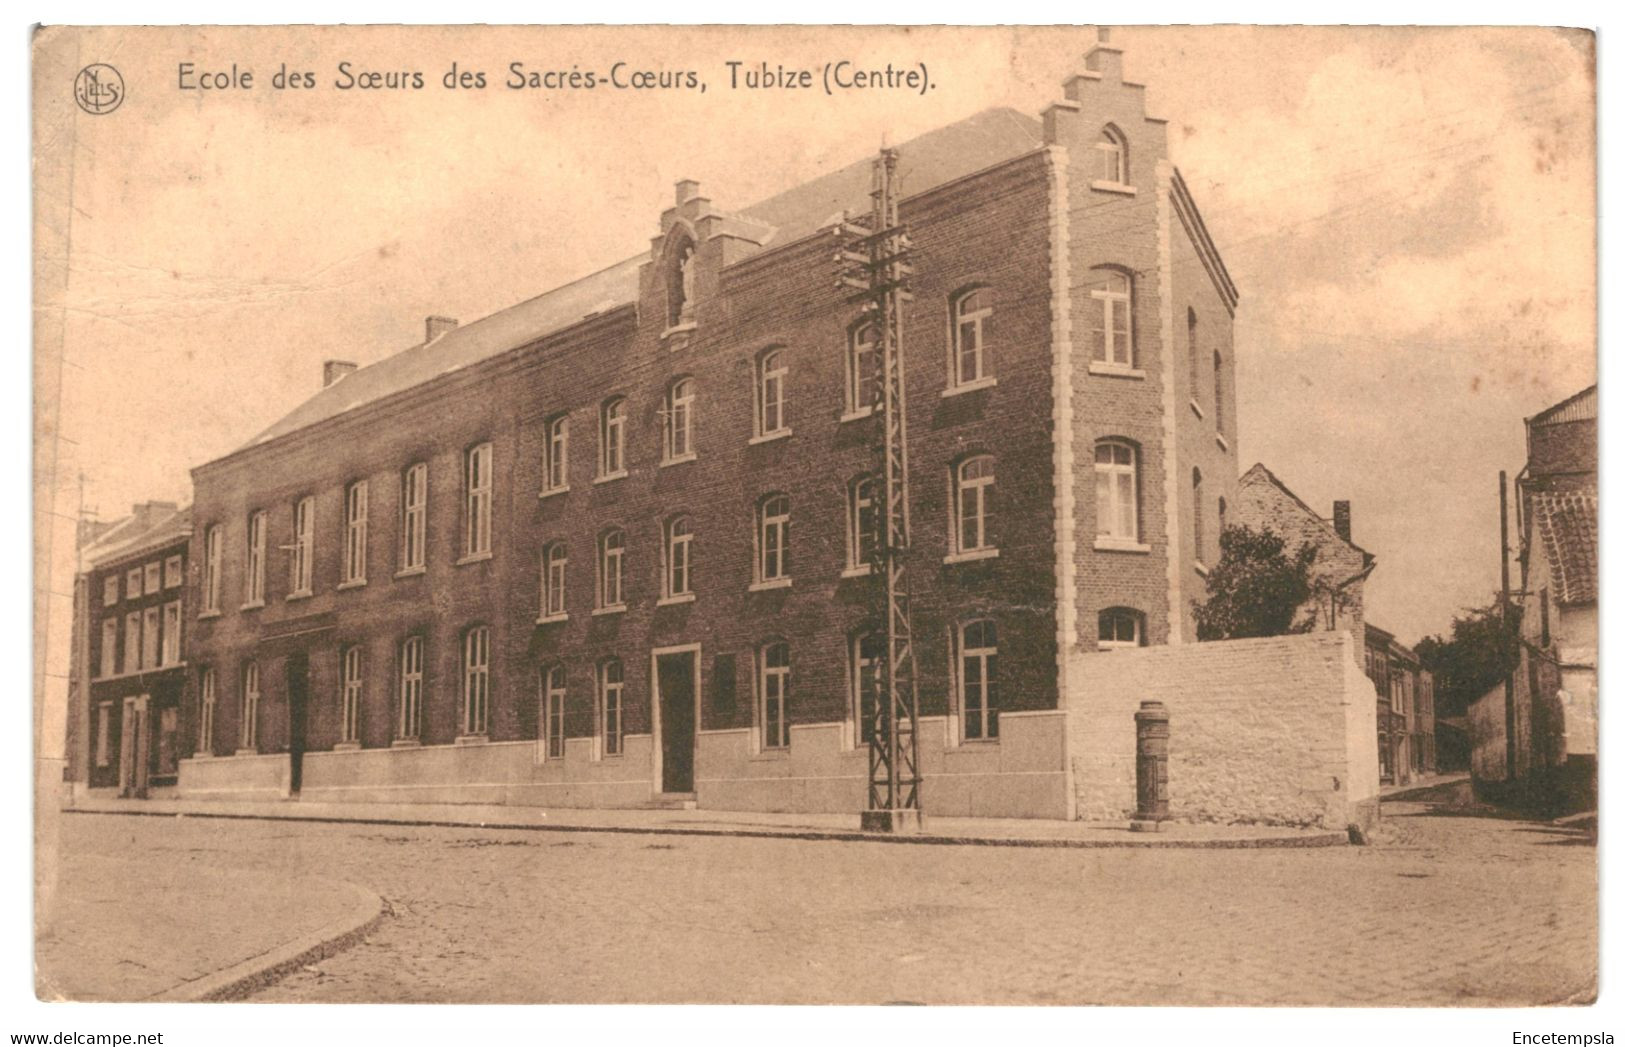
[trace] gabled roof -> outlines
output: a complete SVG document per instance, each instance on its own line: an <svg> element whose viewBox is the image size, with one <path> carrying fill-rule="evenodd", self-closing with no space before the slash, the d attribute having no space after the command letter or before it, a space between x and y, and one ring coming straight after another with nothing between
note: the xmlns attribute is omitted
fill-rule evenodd
<svg viewBox="0 0 1625 1047"><path fill-rule="evenodd" d="M1537 425L1586 420L1595 420L1597 416L1597 387L1595 384L1527 419L1527 424Z"/></svg>
<svg viewBox="0 0 1625 1047"><path fill-rule="evenodd" d="M191 534L191 508L190 505L145 518L134 514L117 522L83 550L84 561L89 569L101 569L125 558L149 552L181 540Z"/></svg>
<svg viewBox="0 0 1625 1047"><path fill-rule="evenodd" d="M252 439L242 451L527 344L597 313L637 302L639 268L648 258L644 253L358 369L326 387ZM899 146L899 176L905 197L918 194L1035 150L1043 144L1041 122L1009 108L993 108L923 135ZM784 245L814 232L845 212L867 213L871 186L871 158L866 158L735 213L774 227L769 244Z"/></svg>
<svg viewBox="0 0 1625 1047"><path fill-rule="evenodd" d="M1554 585L1554 596L1558 603L1568 605L1590 603L1597 601L1597 493L1589 491L1541 492L1531 495L1531 509L1535 525L1550 561Z"/></svg>
<svg viewBox="0 0 1625 1047"><path fill-rule="evenodd" d="M1240 479L1240 485L1245 486L1255 483L1266 483L1273 486L1299 506L1306 516L1319 523L1329 539L1340 543L1362 555L1367 567L1371 566L1375 561L1375 556L1357 544L1343 538L1337 531L1332 522L1319 515L1260 462L1251 467Z"/></svg>

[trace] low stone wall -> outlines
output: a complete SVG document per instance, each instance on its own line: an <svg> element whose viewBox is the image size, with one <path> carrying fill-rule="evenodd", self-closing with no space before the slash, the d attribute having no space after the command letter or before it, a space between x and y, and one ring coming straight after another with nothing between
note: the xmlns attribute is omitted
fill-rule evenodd
<svg viewBox="0 0 1625 1047"><path fill-rule="evenodd" d="M1169 781L1171 815L1179 820L1340 827L1371 820L1378 791L1375 690L1360 668L1361 649L1348 632L1338 631L1274 638L1127 649L1074 654L1067 701L1069 741L1079 819L1114 820L1129 818L1135 808L1135 712L1143 700L1163 701L1170 714Z"/></svg>

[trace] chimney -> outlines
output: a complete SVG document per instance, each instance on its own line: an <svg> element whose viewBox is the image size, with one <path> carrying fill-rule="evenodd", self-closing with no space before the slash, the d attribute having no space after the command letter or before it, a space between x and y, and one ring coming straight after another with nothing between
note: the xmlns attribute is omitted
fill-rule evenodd
<svg viewBox="0 0 1625 1047"><path fill-rule="evenodd" d="M1097 32L1099 41L1085 54L1084 61L1086 70L1099 75L1104 82L1121 83L1123 77L1122 50L1112 45L1110 41L1111 34L1109 27L1100 27Z"/></svg>
<svg viewBox="0 0 1625 1047"><path fill-rule="evenodd" d="M1342 540L1352 544L1351 529L1351 511L1350 502L1346 500L1338 500L1333 502L1333 525L1336 532Z"/></svg>
<svg viewBox="0 0 1625 1047"><path fill-rule="evenodd" d="M430 342L454 329L460 324L456 318L432 315L427 317L425 326L426 336L425 341Z"/></svg>
<svg viewBox="0 0 1625 1047"><path fill-rule="evenodd" d="M357 370L358 365L352 362L337 360L326 360L323 366L323 388L330 386L345 376Z"/></svg>
<svg viewBox="0 0 1625 1047"><path fill-rule="evenodd" d="M680 206L698 195L699 189L699 182L691 179L684 179L677 182L675 188L675 203Z"/></svg>
<svg viewBox="0 0 1625 1047"><path fill-rule="evenodd" d="M133 504L131 514L137 522L137 527L142 530L150 529L157 521L160 514L174 513L178 508L178 503L169 501L149 501Z"/></svg>

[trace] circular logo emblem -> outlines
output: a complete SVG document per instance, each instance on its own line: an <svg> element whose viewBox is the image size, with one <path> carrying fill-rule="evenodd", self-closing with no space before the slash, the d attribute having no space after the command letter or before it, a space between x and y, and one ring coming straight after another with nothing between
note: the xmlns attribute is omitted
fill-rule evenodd
<svg viewBox="0 0 1625 1047"><path fill-rule="evenodd" d="M113 66L98 63L87 66L77 74L74 87L75 99L82 110L93 115L104 115L118 108L125 98L125 86L121 75Z"/></svg>

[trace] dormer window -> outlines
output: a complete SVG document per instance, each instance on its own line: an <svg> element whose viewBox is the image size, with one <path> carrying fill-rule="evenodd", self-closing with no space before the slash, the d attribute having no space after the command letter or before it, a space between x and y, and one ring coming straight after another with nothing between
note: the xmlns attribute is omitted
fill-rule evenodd
<svg viewBox="0 0 1625 1047"><path fill-rule="evenodd" d="M1101 136L1096 145L1098 163L1097 172L1097 180L1117 185L1126 185L1128 168L1126 140L1119 130L1109 125L1102 130Z"/></svg>

